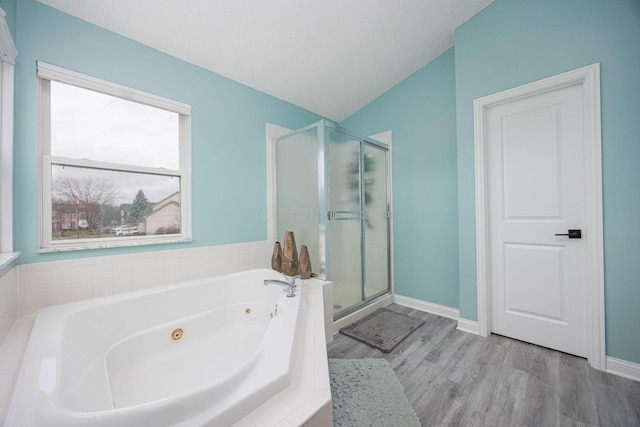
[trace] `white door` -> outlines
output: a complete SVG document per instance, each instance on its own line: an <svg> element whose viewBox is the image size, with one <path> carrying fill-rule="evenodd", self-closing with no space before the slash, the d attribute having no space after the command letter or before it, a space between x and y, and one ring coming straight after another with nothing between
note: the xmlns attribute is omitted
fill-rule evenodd
<svg viewBox="0 0 640 427"><path fill-rule="evenodd" d="M583 105L581 85L575 85L497 105L488 109L486 118L487 158L487 182L489 207L489 268L491 305L490 328L492 332L580 356L587 357L587 307L585 239L590 231L585 229L585 150L583 142ZM583 239L564 236L569 230L581 230Z"/></svg>

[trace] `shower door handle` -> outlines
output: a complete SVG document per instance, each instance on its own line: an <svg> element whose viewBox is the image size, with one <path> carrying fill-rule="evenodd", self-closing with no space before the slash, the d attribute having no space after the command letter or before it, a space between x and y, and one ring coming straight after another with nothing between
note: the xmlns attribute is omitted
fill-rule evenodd
<svg viewBox="0 0 640 427"><path fill-rule="evenodd" d="M329 221L342 220L362 220L367 219L367 211L327 211L327 218Z"/></svg>

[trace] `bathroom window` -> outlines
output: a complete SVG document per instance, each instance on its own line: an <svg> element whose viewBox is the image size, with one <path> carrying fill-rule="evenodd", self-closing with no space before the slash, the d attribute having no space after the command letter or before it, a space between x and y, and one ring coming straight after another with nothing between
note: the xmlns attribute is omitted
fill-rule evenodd
<svg viewBox="0 0 640 427"><path fill-rule="evenodd" d="M190 241L190 205L190 106L44 63L38 62L37 67L39 86L39 144L41 155L40 252Z"/></svg>

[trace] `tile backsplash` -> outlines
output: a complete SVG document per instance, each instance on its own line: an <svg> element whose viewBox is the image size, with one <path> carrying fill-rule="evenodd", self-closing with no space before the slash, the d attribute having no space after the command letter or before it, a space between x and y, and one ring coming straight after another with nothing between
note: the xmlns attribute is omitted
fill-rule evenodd
<svg viewBox="0 0 640 427"><path fill-rule="evenodd" d="M236 244L150 252L18 265L13 271L17 271L17 301L20 315L35 313L43 307L144 289L209 276L223 275L249 269L269 267L272 248L272 243L267 241ZM4 292L1 286L0 292Z"/></svg>

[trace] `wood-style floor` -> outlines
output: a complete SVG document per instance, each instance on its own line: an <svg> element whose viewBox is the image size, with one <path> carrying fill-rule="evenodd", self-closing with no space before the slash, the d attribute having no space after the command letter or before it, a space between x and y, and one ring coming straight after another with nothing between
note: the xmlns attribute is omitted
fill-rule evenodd
<svg viewBox="0 0 640 427"><path fill-rule="evenodd" d="M338 333L328 347L329 358L385 358L390 362L423 426L640 426L640 383L592 369L584 359L496 335L484 338L456 330L456 321L393 304L386 308L421 319L427 322L401 343L390 353L386 354Z"/></svg>

